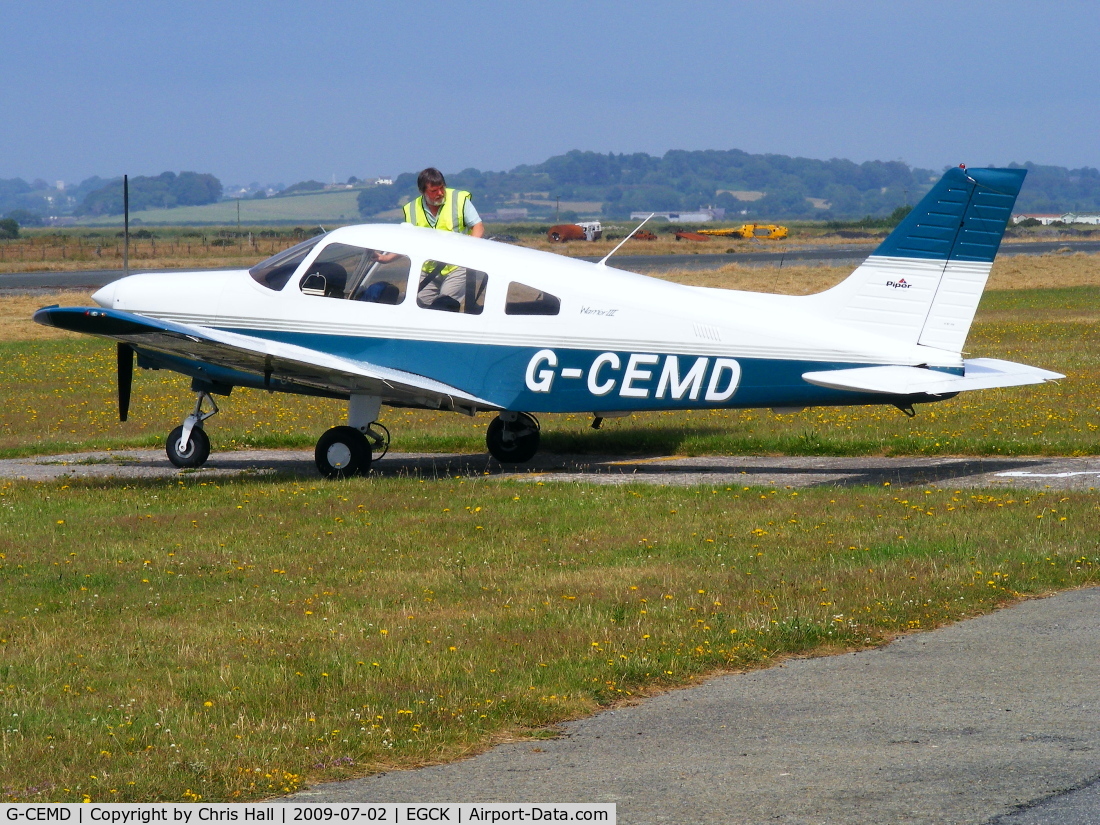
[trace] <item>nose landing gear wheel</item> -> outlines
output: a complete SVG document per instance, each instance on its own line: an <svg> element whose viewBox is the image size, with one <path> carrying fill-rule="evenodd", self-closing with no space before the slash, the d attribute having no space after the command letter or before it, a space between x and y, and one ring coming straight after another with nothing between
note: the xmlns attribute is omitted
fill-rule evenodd
<svg viewBox="0 0 1100 825"><path fill-rule="evenodd" d="M540 439L540 430L538 421L531 415L524 413L502 413L489 424L486 435L487 448L492 456L502 463L521 463L530 460L537 452Z"/></svg>
<svg viewBox="0 0 1100 825"><path fill-rule="evenodd" d="M366 436L357 429L347 426L339 426L326 431L317 442L315 453L316 465L321 474L327 478L346 478L369 473L371 461L371 451Z"/></svg>
<svg viewBox="0 0 1100 825"><path fill-rule="evenodd" d="M166 447L166 452L169 460L176 468L196 468L202 466L210 455L210 440L204 430L197 426L192 428L186 445L180 444L184 429L182 425L169 432Z"/></svg>

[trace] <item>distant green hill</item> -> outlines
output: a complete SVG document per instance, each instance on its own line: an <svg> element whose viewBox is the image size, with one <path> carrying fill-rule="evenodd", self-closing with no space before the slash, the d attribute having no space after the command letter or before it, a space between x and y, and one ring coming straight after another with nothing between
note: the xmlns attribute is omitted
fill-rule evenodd
<svg viewBox="0 0 1100 825"><path fill-rule="evenodd" d="M353 223L361 220L357 204L357 190L336 190L279 197L225 201L201 206L181 207L170 209L153 209L131 212L131 224L170 225L231 225L237 222L239 202L241 223L249 225L272 223ZM122 226L123 215L78 218L79 225Z"/></svg>
<svg viewBox="0 0 1100 825"><path fill-rule="evenodd" d="M566 209L608 218L624 218L637 211L691 211L710 206L723 208L730 220L809 219L829 220L887 216L899 206L914 204L942 174L942 170L920 169L898 161L870 161L858 164L842 159L821 160L770 154L751 154L738 150L670 151L659 157L643 154L604 154L574 150L536 165L517 167L508 172L483 172L473 168L447 173L448 184L471 191L478 209L485 212L526 207L532 219L551 220L558 211ZM1100 170L1092 168L1072 169L1023 163L1029 172L1015 208L1021 212L1100 211ZM364 190L359 197L359 209L364 218L395 207L401 198L415 196L415 175L404 173L391 186Z"/></svg>
<svg viewBox="0 0 1100 825"><path fill-rule="evenodd" d="M599 153L575 150L508 171L445 170L449 185L469 190L483 215L508 210L507 221L519 220L517 210L525 210L530 221L574 220L580 216L626 219L633 212L694 211L704 207L724 208L727 220L767 222L792 219L843 220L886 217L899 206L916 203L943 171L922 169L897 161L822 160L773 154L753 154L735 150L669 151L663 155ZM416 172L405 172L388 185L321 191L300 191L267 198L239 200L241 224L337 224L369 220L400 220L399 205L416 195ZM231 225L237 222L238 200L194 205L222 190L220 182L209 175L165 173L156 177L131 179L131 205L178 204L175 208L151 208L130 212L133 222L154 225ZM120 226L123 216L104 214L121 208L121 180L105 181L97 177L65 190L50 188L45 181L0 180L0 216L22 209L36 217L77 215L78 224ZM1028 175L1016 204L1016 212L1100 212L1100 170L1089 167L1076 169L1027 163ZM318 181L305 181L289 188L323 186Z"/></svg>

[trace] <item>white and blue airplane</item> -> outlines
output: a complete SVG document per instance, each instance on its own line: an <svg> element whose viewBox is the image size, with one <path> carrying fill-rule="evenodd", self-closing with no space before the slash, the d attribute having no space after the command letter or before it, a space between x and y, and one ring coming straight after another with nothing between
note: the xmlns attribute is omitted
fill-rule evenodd
<svg viewBox="0 0 1100 825"><path fill-rule="evenodd" d="M638 411L768 407L785 410L822 405L892 404L911 415L915 404L950 398L962 391L1038 383L1065 377L1055 372L997 359L964 359L962 349L1025 173L1024 169L960 168L950 169L868 259L841 283L817 295L789 296L686 286L563 256L409 225L360 225L341 228L291 247L248 270L131 275L105 286L92 296L98 308L43 307L33 317L42 324L117 340L120 418L127 417L134 358L140 368L173 370L190 377L197 397L193 412L167 437L167 457L178 467L201 467L211 448L203 424L218 409L212 397L240 386L348 400L347 424L327 430L316 443L316 463L323 476L338 477L365 473L390 436L378 421L381 405L462 412L497 411L487 431L487 450L501 462L527 462L539 448L538 413L591 412L596 427L603 418Z"/></svg>

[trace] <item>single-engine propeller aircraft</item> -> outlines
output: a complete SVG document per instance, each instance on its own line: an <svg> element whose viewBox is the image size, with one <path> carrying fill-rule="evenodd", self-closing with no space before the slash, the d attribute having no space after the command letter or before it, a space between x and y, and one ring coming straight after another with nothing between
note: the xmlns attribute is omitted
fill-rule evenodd
<svg viewBox="0 0 1100 825"><path fill-rule="evenodd" d="M501 462L526 462L536 453L541 435L535 413L589 412L596 427L604 417L651 410L891 404L911 415L915 404L951 398L960 391L1038 383L1065 377L1055 372L997 359L964 359L962 349L1025 173L1024 169L950 169L868 259L840 284L812 296L787 296L681 285L559 255L404 224L347 226L305 241L244 271L130 275L104 287L92 296L99 308L42 308L33 316L38 323L117 340L119 417L127 417L134 359L140 368L173 370L192 378L195 408L167 438L167 457L178 467L200 467L210 454L204 423L218 410L213 398L237 386L348 399L347 424L325 431L315 446L316 463L323 476L361 475L388 445L389 432L377 422L381 405L462 412L498 411L487 431L487 450Z"/></svg>

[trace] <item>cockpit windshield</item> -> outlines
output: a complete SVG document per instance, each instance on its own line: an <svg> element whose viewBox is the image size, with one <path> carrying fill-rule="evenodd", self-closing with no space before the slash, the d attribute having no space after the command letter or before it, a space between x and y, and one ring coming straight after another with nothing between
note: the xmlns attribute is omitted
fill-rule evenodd
<svg viewBox="0 0 1100 825"><path fill-rule="evenodd" d="M315 246L324 236L320 235L299 243L263 261L251 268L249 272L252 278L263 286L276 290L282 289L299 265Z"/></svg>

